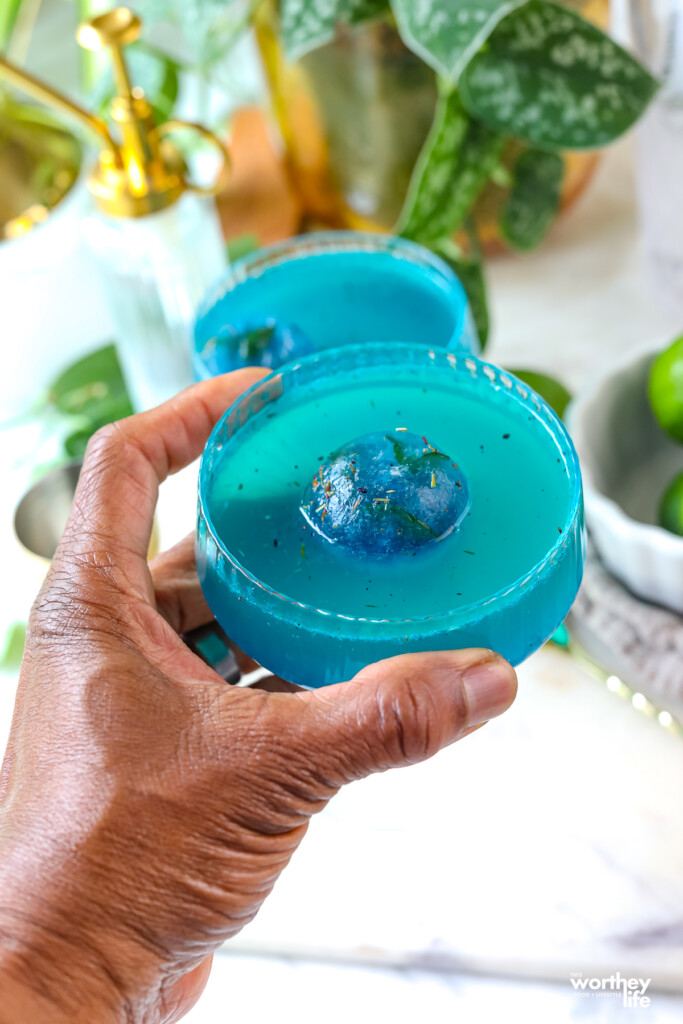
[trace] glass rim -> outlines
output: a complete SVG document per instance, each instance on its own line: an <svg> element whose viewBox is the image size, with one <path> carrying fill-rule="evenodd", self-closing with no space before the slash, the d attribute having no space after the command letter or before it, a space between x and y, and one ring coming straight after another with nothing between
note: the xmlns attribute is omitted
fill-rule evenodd
<svg viewBox="0 0 683 1024"><path fill-rule="evenodd" d="M234 401L214 426L201 459L198 477L198 513L218 550L244 579L279 602L313 615L347 622L399 627L418 624L447 622L456 627L462 619L470 620L478 610L491 609L515 591L522 591L532 579L542 576L547 568L554 563L561 551L576 534L582 539L582 483L579 459L566 427L551 407L535 391L514 375L472 355L418 344L377 342L324 350L285 365L258 381ZM282 593L260 579L244 566L219 538L205 500L208 468L207 450L221 432L226 421L263 389L267 388L279 378L291 377L333 356L347 360L351 370L354 359L367 354L377 356L376 366L388 365L397 368L396 353L422 353L434 366L439 360L457 373L486 377L489 385L497 389L503 388L515 401L535 414L551 437L563 459L573 482L568 507L561 534L542 558L526 573L500 588L488 597L426 616L399 618L378 618L350 615L312 605ZM233 436L241 430L252 417L248 414L239 424ZM281 379L278 396L285 392ZM252 415L256 415L266 406L262 405Z"/></svg>
<svg viewBox="0 0 683 1024"><path fill-rule="evenodd" d="M197 309L194 322L193 341L195 347L200 343L200 329L203 321L215 306L239 286L258 277L267 270L314 255L332 254L350 251L387 254L438 273L448 287L443 294L452 293L453 299L449 304L453 312L453 331L445 348L458 343L465 333L471 308L463 283L446 261L425 247L408 239L386 233L349 230L325 230L295 236L258 248L236 260L208 290ZM201 341L204 345L207 339Z"/></svg>

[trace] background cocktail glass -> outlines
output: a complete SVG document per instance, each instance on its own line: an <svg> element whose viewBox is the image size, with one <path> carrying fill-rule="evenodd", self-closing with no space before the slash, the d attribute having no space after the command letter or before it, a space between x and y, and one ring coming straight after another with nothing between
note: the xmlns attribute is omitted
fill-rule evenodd
<svg viewBox="0 0 683 1024"><path fill-rule="evenodd" d="M247 325L274 322L297 331L311 342L312 351L368 342L420 342L442 348L479 352L479 342L464 287L447 264L428 250L412 242L386 235L344 231L330 231L298 237L254 252L236 262L225 277L209 292L200 308L194 331L193 367L196 379L203 379L234 368L228 339Z"/></svg>

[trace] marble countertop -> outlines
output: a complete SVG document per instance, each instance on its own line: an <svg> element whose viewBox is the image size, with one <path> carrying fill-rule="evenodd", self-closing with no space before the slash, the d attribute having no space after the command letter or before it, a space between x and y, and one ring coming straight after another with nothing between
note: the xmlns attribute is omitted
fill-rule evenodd
<svg viewBox="0 0 683 1024"><path fill-rule="evenodd" d="M648 1019L663 1024L681 1018L683 985L683 742L617 699L559 651L545 648L520 668L519 700L506 716L424 765L368 780L344 791L312 825L305 842L260 914L218 959L206 997L187 1019L195 1024L234 1019L236 1012L261 1021L296 1003L298 1022L318 1020L323 1006L326 1021L346 1020L362 1004L390 1007L393 1020L510 1019L558 1024L581 1018L621 1021L619 1001L576 996L569 981L572 972L598 978L614 972L652 979L653 1000ZM614 148L603 161L589 192L565 217L539 254L494 261L489 273L496 327L490 358L510 367L526 366L557 373L575 388L626 350L675 336L677 320L650 297L639 264L629 144ZM11 540L11 512L28 476L16 454L32 441L26 430L6 435L0 458L7 483L0 494L0 548L7 578L16 582L0 595L0 618L6 622L25 616L44 570ZM193 527L194 470L164 484L158 511L163 544L171 543ZM16 679L9 673L0 684L0 745L8 732Z"/></svg>
<svg viewBox="0 0 683 1024"><path fill-rule="evenodd" d="M189 1024L226 1024L237 1019L263 1023L272 1019L299 1024L347 1024L349 1020L391 1020L393 1024L413 1024L420 1020L431 1024L521 1022L525 1024L618 1024L641 1020L647 1024L680 1024L683 1002L679 997L653 992L649 1009L625 1010L620 995L577 996L569 983L558 984L411 969L372 968L263 957L219 954L215 959L211 977L202 999L184 1020Z"/></svg>

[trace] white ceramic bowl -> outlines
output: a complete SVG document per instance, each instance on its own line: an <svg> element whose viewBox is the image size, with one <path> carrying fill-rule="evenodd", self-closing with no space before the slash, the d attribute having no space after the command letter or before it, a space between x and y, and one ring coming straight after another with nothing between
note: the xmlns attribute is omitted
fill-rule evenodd
<svg viewBox="0 0 683 1024"><path fill-rule="evenodd" d="M683 447L667 437L656 422L647 400L647 382L650 368L657 352L650 349L613 369L578 396L569 407L566 419L582 465L587 524L605 565L638 596L665 605L683 614L683 540L656 525L661 497L670 480L683 469Z"/></svg>

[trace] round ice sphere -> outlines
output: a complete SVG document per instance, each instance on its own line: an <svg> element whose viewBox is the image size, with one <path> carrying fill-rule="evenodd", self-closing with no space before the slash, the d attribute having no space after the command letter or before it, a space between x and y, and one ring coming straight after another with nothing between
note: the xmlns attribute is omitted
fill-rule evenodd
<svg viewBox="0 0 683 1024"><path fill-rule="evenodd" d="M261 366L271 369L275 369L293 360L310 354L313 350L313 345L307 336L295 326L269 317L225 325L204 349L203 358L212 376L247 366Z"/></svg>
<svg viewBox="0 0 683 1024"><path fill-rule="evenodd" d="M450 454L440 450L426 438L399 428L367 434L338 449L317 470L305 489L300 511L308 523L323 540L357 557L382 557L409 555L443 540L460 524L469 507L469 492L465 476Z"/></svg>

